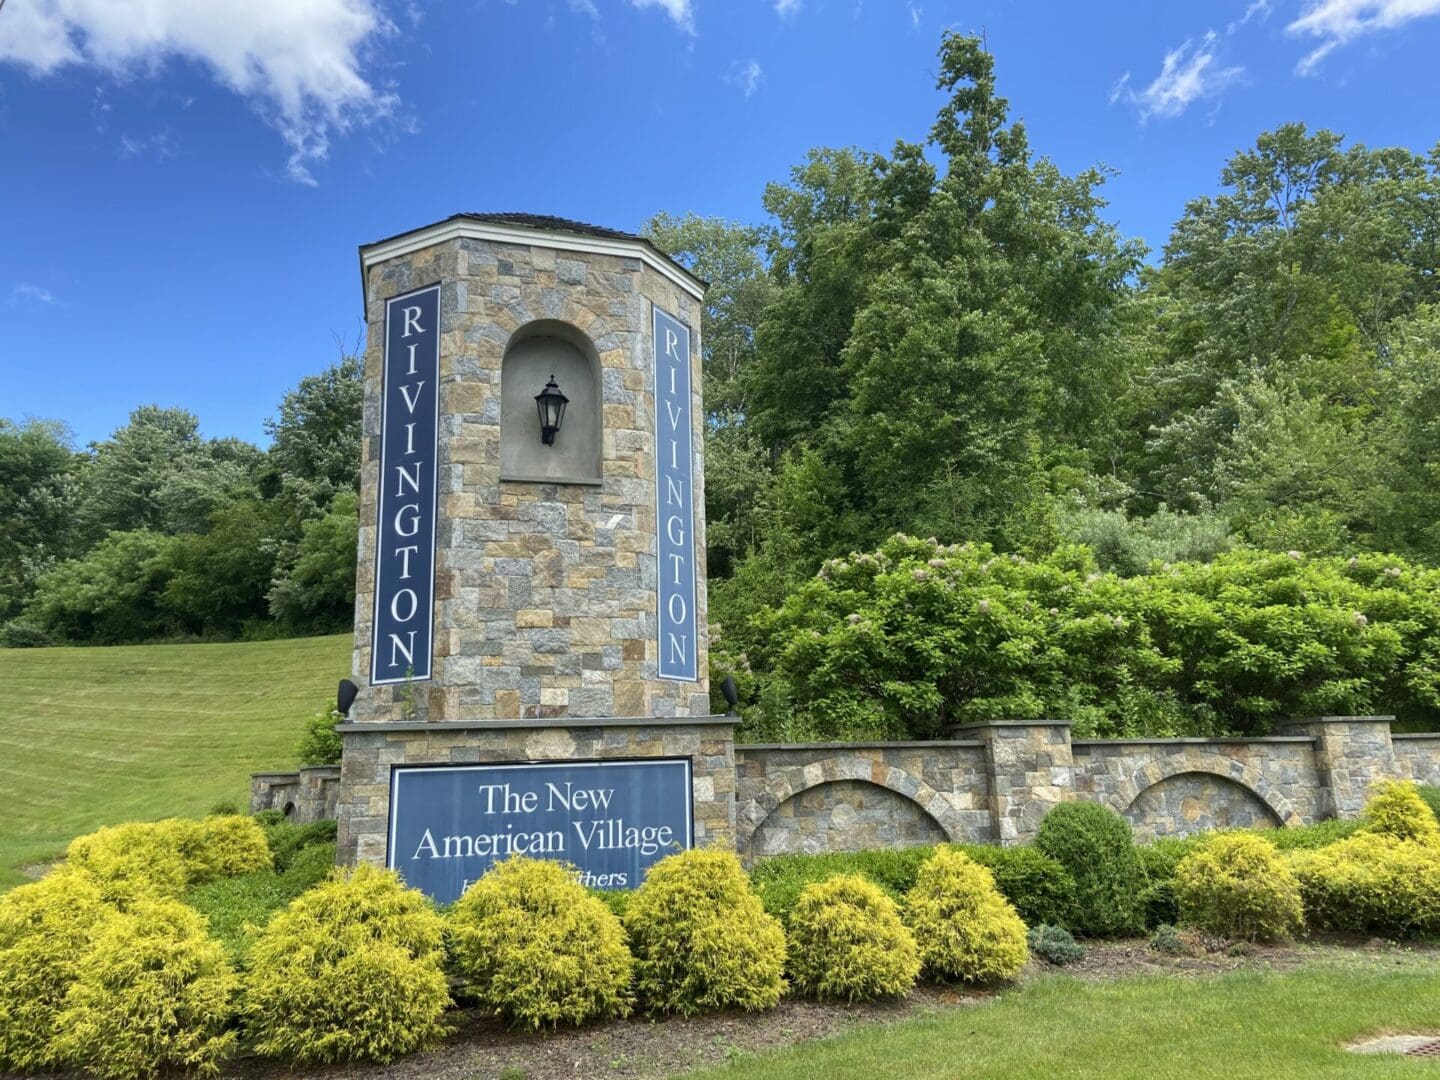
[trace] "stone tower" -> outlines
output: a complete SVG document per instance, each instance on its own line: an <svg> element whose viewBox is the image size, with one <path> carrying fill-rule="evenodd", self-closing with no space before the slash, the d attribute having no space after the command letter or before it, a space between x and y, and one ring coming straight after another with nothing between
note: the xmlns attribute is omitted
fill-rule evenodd
<svg viewBox="0 0 1440 1080"><path fill-rule="evenodd" d="M700 329L704 284L641 237L557 218L518 214L462 214L360 248L368 331L354 662L358 696L345 724L340 803L342 855L379 861L390 804L387 770L397 764L618 757L643 742L645 755L683 747L733 761L728 718L710 716L707 662ZM696 835L725 833L733 821L733 799L696 783ZM564 399L557 431L547 429L545 411Z"/></svg>
<svg viewBox="0 0 1440 1080"><path fill-rule="evenodd" d="M350 718L358 721L408 718L441 722L486 719L702 715L707 713L704 558L695 560L696 679L682 682L659 677L656 428L657 417L652 310L658 308L689 327L692 511L692 551L703 551L704 524L699 319L703 285L640 237L557 219L514 214L462 215L361 248L370 338L365 361L365 454L360 509L360 557L355 627L355 673L370 674L376 583L380 441L387 301L428 285L439 284L439 381L432 664L430 679L364 687ZM534 399L553 374L569 401L554 444L543 444ZM392 410L405 407L399 387L391 387Z"/></svg>

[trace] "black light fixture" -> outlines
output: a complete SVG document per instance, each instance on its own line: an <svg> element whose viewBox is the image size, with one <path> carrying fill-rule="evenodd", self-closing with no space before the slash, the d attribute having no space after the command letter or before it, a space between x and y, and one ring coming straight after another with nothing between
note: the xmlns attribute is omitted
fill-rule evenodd
<svg viewBox="0 0 1440 1080"><path fill-rule="evenodd" d="M553 374L540 394L535 395L542 433L542 440L545 445L553 445L555 437L560 429L568 399L559 389Z"/></svg>
<svg viewBox="0 0 1440 1080"><path fill-rule="evenodd" d="M729 707L727 715L738 715L738 691L736 682L733 676L726 676L719 687Z"/></svg>
<svg viewBox="0 0 1440 1080"><path fill-rule="evenodd" d="M336 709L342 716L347 716L358 694L358 686L349 679L340 679L338 686Z"/></svg>

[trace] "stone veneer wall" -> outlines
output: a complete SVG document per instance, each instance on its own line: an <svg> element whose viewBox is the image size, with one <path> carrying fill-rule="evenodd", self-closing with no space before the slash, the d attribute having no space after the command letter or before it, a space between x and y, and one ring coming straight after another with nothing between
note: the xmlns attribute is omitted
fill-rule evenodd
<svg viewBox="0 0 1440 1080"><path fill-rule="evenodd" d="M736 745L736 847L746 858L783 853L845 850L949 839L989 839L991 830L983 743L977 740L875 744Z"/></svg>
<svg viewBox="0 0 1440 1080"><path fill-rule="evenodd" d="M532 724L345 724L344 792L339 805L341 857L383 862L390 766L410 762L493 762L688 755L694 762L697 843L733 844L746 860L778 854L898 846L939 841L1016 843L1031 839L1045 810L1066 799L1097 800L1126 816L1143 839L1227 827L1298 824L1358 814L1371 783L1390 776L1440 784L1440 734L1391 735L1389 718L1321 718L1284 725L1291 733L1267 738L1072 740L1064 723L1010 723L966 728L977 738L905 743L733 744L733 717L648 721L537 721ZM304 781L316 793L334 782L332 769L257 775L251 780L255 810L294 802L298 815L323 812L323 799L294 797Z"/></svg>
<svg viewBox="0 0 1440 1080"><path fill-rule="evenodd" d="M923 842L920 838L1016 843L1031 839L1042 815L1060 800L1085 799L1104 803L1128 818L1141 838L1186 834L1214 828L1296 824L1359 813L1371 782L1391 775L1440 784L1440 735L1390 735L1390 717L1327 717L1284 724L1285 734L1265 738L1072 740L1064 723L1004 723L961 728L956 733L976 737L946 742L737 746L737 848L746 857Z"/></svg>
<svg viewBox="0 0 1440 1080"><path fill-rule="evenodd" d="M265 810L279 810L296 823L336 818L337 814L341 769L339 765L306 766L294 773L258 773L251 776L251 812L255 813Z"/></svg>
<svg viewBox="0 0 1440 1080"><path fill-rule="evenodd" d="M338 818L337 857L341 863L385 863L391 766L407 764L460 764L682 757L692 760L694 835L696 846L735 843L735 790L734 717L693 717L670 720L537 721L532 725L508 723L425 723L403 722L339 726L345 741Z"/></svg>
<svg viewBox="0 0 1440 1080"><path fill-rule="evenodd" d="M1392 747L1398 775L1426 784L1440 784L1440 733L1397 733L1392 735Z"/></svg>
<svg viewBox="0 0 1440 1080"><path fill-rule="evenodd" d="M364 457L361 491L354 672L369 672L385 307L386 299L438 281L441 285L439 470L433 679L413 688L414 715L401 706L404 687L365 685L351 712L353 721L703 716L709 713L704 559L697 560L698 683L656 679L656 551L652 302L690 326L694 423L702 423L700 301L636 257L563 250L519 241L513 243L471 238L448 239L368 267L365 275L369 345L365 354ZM562 320L588 339L598 356L603 429L600 485L510 481L500 479L501 368L506 348L516 330L538 320ZM704 552L703 442L697 429L694 445L695 551Z"/></svg>

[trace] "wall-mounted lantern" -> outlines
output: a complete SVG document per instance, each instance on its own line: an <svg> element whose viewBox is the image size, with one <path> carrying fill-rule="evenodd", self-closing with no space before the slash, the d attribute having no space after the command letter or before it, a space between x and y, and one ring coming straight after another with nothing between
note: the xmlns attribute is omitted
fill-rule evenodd
<svg viewBox="0 0 1440 1080"><path fill-rule="evenodd" d="M535 395L542 435L542 440L545 445L553 445L555 437L560 429L568 399L559 389L553 374L540 394Z"/></svg>

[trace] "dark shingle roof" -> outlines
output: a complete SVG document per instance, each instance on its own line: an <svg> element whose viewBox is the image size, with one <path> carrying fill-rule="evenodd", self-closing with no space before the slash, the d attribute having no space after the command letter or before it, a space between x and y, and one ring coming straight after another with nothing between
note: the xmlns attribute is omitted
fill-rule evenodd
<svg viewBox="0 0 1440 1080"><path fill-rule="evenodd" d="M447 218L360 246L362 254L369 247L452 221L464 220L500 224L510 224L544 231L627 241L643 244L666 261L703 286L707 284L690 270L656 245L653 241L639 235L551 215L543 215L520 212L466 212L452 215Z"/></svg>

